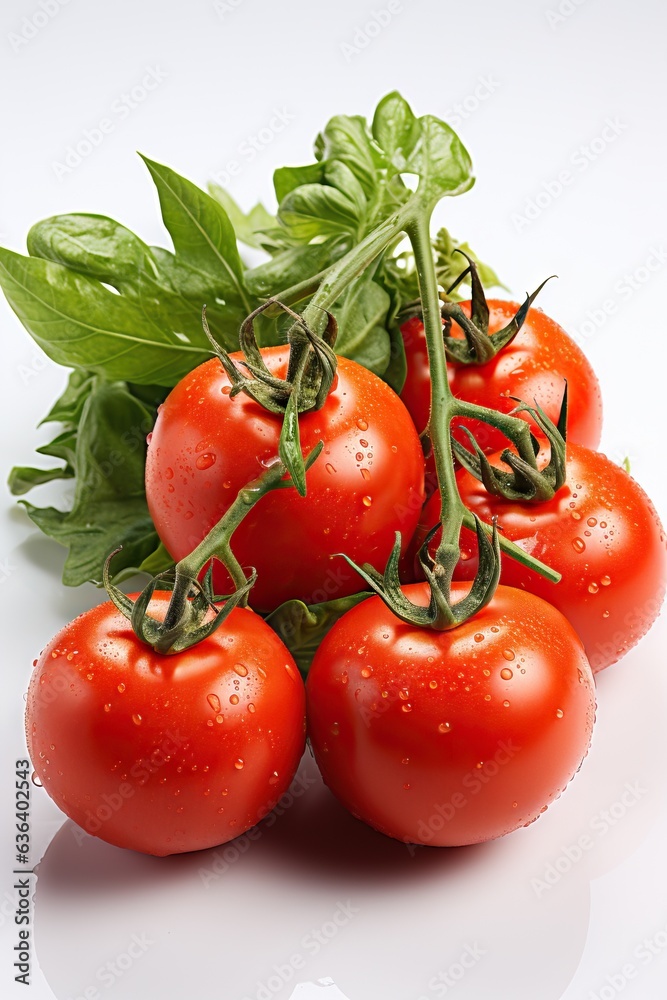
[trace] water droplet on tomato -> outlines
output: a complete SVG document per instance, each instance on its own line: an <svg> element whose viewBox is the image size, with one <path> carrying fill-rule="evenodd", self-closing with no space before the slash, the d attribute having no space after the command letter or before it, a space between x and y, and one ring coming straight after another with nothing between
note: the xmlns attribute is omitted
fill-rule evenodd
<svg viewBox="0 0 667 1000"><path fill-rule="evenodd" d="M504 700L503 703L503 707L507 708L510 707L510 701L508 700Z"/></svg>
<svg viewBox="0 0 667 1000"><path fill-rule="evenodd" d="M599 589L599 584L593 580L588 586L588 592L592 594L598 593Z"/></svg>
<svg viewBox="0 0 667 1000"><path fill-rule="evenodd" d="M31 780L34 785L42 788L43 784L36 771L32 771Z"/></svg>
<svg viewBox="0 0 667 1000"><path fill-rule="evenodd" d="M331 727L331 731L332 735L336 736L339 735L340 729L339 725L338 723L334 723Z"/></svg>
<svg viewBox="0 0 667 1000"><path fill-rule="evenodd" d="M365 419L361 418L359 418L356 423L357 423L357 427L361 430L364 431L368 429L368 423Z"/></svg>
<svg viewBox="0 0 667 1000"><path fill-rule="evenodd" d="M585 543L583 539L579 537L575 537L572 541L572 545L576 552L580 553L584 551L586 547Z"/></svg>
<svg viewBox="0 0 667 1000"><path fill-rule="evenodd" d="M108 713L109 712L111 711L111 703L105 703L103 707L104 711Z"/></svg>
<svg viewBox="0 0 667 1000"><path fill-rule="evenodd" d="M443 734L451 732L451 724L448 722L443 722L438 725L438 731Z"/></svg>
<svg viewBox="0 0 667 1000"><path fill-rule="evenodd" d="M366 495L362 497L362 502L364 506L368 508L372 505L372 499L370 496Z"/></svg>
<svg viewBox="0 0 667 1000"><path fill-rule="evenodd" d="M571 516L574 520L578 520L577 521L581 519L581 514L575 510L571 512Z"/></svg>
<svg viewBox="0 0 667 1000"><path fill-rule="evenodd" d="M503 680L510 680L513 676L513 671L509 668L501 668L500 675Z"/></svg>
<svg viewBox="0 0 667 1000"><path fill-rule="evenodd" d="M216 723L221 724L224 722L224 717L222 714L218 714L215 719Z"/></svg>
<svg viewBox="0 0 667 1000"><path fill-rule="evenodd" d="M279 779L279 775L277 771L274 771L270 776L268 780L270 785L274 785L278 783Z"/></svg>
<svg viewBox="0 0 667 1000"><path fill-rule="evenodd" d="M172 468L170 467L166 467L164 475L167 480L171 480L174 476L174 472Z"/></svg>
<svg viewBox="0 0 667 1000"><path fill-rule="evenodd" d="M371 476L370 470L366 468L363 468L360 470L362 478L367 481L370 480Z"/></svg>
<svg viewBox="0 0 667 1000"><path fill-rule="evenodd" d="M509 649L504 649L502 655L506 660L511 661L515 659L515 654L513 650L508 648Z"/></svg>
<svg viewBox="0 0 667 1000"><path fill-rule="evenodd" d="M256 712L256 708L254 704L255 703L249 703L247 707L248 711L250 714L254 714Z"/></svg>
<svg viewBox="0 0 667 1000"><path fill-rule="evenodd" d="M239 696L236 694L232 694L229 699L230 703L233 705L237 705L239 702Z"/></svg>
<svg viewBox="0 0 667 1000"><path fill-rule="evenodd" d="M366 666L361 669L361 676L365 678L368 678L372 676L372 668L368 666Z"/></svg>
<svg viewBox="0 0 667 1000"><path fill-rule="evenodd" d="M563 718L564 714L563 710L559 708L559 709L556 710L556 717L559 719Z"/></svg>
<svg viewBox="0 0 667 1000"><path fill-rule="evenodd" d="M408 713L412 711L412 707L409 703L405 702L401 707L403 712Z"/></svg>
<svg viewBox="0 0 667 1000"><path fill-rule="evenodd" d="M478 643L483 641L485 637L482 633L476 633L474 636L474 641Z"/></svg>
<svg viewBox="0 0 667 1000"><path fill-rule="evenodd" d="M126 689L126 685L122 682L117 685L117 688L118 692L122 694Z"/></svg>
<svg viewBox="0 0 667 1000"><path fill-rule="evenodd" d="M335 468L331 463L327 463L325 467L327 472L332 475L336 473L336 469Z"/></svg>
<svg viewBox="0 0 667 1000"><path fill-rule="evenodd" d="M605 575L601 577L600 581L601 585L605 587L610 585L611 583L611 578L607 575Z"/></svg>
<svg viewBox="0 0 667 1000"><path fill-rule="evenodd" d="M132 716L132 720L134 724L138 726L141 725L142 721L142 717L139 713L134 713Z"/></svg>
<svg viewBox="0 0 667 1000"><path fill-rule="evenodd" d="M216 694L212 693L207 695L207 700L214 712L219 713L221 706L220 698Z"/></svg>
<svg viewBox="0 0 667 1000"><path fill-rule="evenodd" d="M391 451L394 453L396 453L398 449L396 445L392 445L391 447Z"/></svg>
<svg viewBox="0 0 667 1000"><path fill-rule="evenodd" d="M266 672L262 667L258 667L257 670L259 676L264 680L267 676ZM239 666L243 666L241 663Z"/></svg>
<svg viewBox="0 0 667 1000"><path fill-rule="evenodd" d="M500 631L499 627L495 626L491 626L491 630L493 633L497 633Z"/></svg>
<svg viewBox="0 0 667 1000"><path fill-rule="evenodd" d="M367 448L368 446L368 441L364 439L360 439L359 443L362 448Z"/></svg>
<svg viewBox="0 0 667 1000"><path fill-rule="evenodd" d="M434 679L433 679L429 681L429 688L435 691L438 687L438 682Z"/></svg>
<svg viewBox="0 0 667 1000"><path fill-rule="evenodd" d="M239 770L243 769L244 765L244 760L241 758L239 758L235 760L234 765L235 769Z"/></svg>
<svg viewBox="0 0 667 1000"><path fill-rule="evenodd" d="M196 467L200 470L205 470L210 468L216 463L216 455L210 451L199 456L196 460Z"/></svg>

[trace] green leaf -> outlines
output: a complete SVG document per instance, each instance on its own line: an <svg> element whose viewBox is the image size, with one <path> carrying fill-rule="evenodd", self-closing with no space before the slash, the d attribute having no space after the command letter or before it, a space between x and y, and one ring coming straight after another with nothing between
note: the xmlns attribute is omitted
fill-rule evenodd
<svg viewBox="0 0 667 1000"><path fill-rule="evenodd" d="M373 145L366 120L360 116L347 116L339 115L332 118L316 141L316 154L319 159L325 161L338 160L345 164L353 174L369 198L375 196L378 177L378 169L383 163L383 158L379 149Z"/></svg>
<svg viewBox="0 0 667 1000"><path fill-rule="evenodd" d="M277 202L280 204L287 195L297 187L307 184L319 184L323 177L323 166L319 163L298 167L282 167L274 171L273 179Z"/></svg>
<svg viewBox="0 0 667 1000"><path fill-rule="evenodd" d="M412 152L421 134L421 126L407 102L398 92L394 91L381 100L376 109L372 125L372 133L393 168L398 172L404 170L407 159Z"/></svg>
<svg viewBox="0 0 667 1000"><path fill-rule="evenodd" d="M352 359L380 376L384 373L390 361L390 337L385 325L391 301L388 293L372 279L372 269L370 268L354 281L334 306L332 310L338 324L338 335L335 347L336 353Z"/></svg>
<svg viewBox="0 0 667 1000"><path fill-rule="evenodd" d="M127 298L110 291L98 281L73 271L66 266L34 257L25 257L0 247L0 283L11 306L25 327L50 358L67 367L80 367L112 379L126 379L139 383L172 385L195 366L210 356L210 352L187 342L149 320L143 309Z"/></svg>
<svg viewBox="0 0 667 1000"><path fill-rule="evenodd" d="M57 435L50 443L38 447L36 451L40 454L61 459L68 465L74 467L76 460L76 451L77 431L76 427L70 427Z"/></svg>
<svg viewBox="0 0 667 1000"><path fill-rule="evenodd" d="M124 283L135 281L144 268L146 256L150 256L150 248L129 230L107 217L90 214L71 214L50 217L35 224L29 232L27 242L29 254L66 265L77 272L118 287Z"/></svg>
<svg viewBox="0 0 667 1000"><path fill-rule="evenodd" d="M63 583L74 586L89 580L101 580L103 563L108 553L121 544L124 550L113 560L116 574L140 566L157 548L159 541L148 512L144 490L145 436L152 426L153 413L118 383L101 385L88 397L82 413L77 436L75 464L77 479L72 511L64 512L51 507L39 508L22 501L31 518L43 532L69 548L63 572Z"/></svg>
<svg viewBox="0 0 667 1000"><path fill-rule="evenodd" d="M86 398L96 383L97 377L86 370L80 369L75 369L70 374L66 388L53 405L48 413L40 422L40 426L45 423L58 421L64 424L76 424L80 417Z"/></svg>
<svg viewBox="0 0 667 1000"><path fill-rule="evenodd" d="M286 196L280 204L278 218L289 234L302 241L307 242L315 237L340 234L357 233L359 222L359 215L355 201L334 187L323 185L307 184L295 189Z"/></svg>
<svg viewBox="0 0 667 1000"><path fill-rule="evenodd" d="M427 115L419 119L420 135L414 147L407 158L404 172L416 174L420 179L420 189L426 198L435 201L445 195L457 195L469 189L474 182L470 157L457 135L447 124L433 116Z"/></svg>
<svg viewBox="0 0 667 1000"><path fill-rule="evenodd" d="M251 294L259 298L268 298L294 286L304 283L312 283L315 276L339 259L350 247L350 240L346 237L333 237L322 243L301 245L283 250L267 261L246 272L247 285Z"/></svg>
<svg viewBox="0 0 667 1000"><path fill-rule="evenodd" d="M40 469L31 467L15 466L10 472L8 479L8 487L13 496L24 495L36 486L58 479L71 478L74 474L74 470L70 467L62 467L47 469Z"/></svg>
<svg viewBox="0 0 667 1000"><path fill-rule="evenodd" d="M220 203L198 187L169 168L142 156L150 172L157 189L164 223L171 236L177 256L187 259L189 265L216 277L224 296L227 300L242 304L247 313L252 310L244 288L244 269L238 253L235 232L227 214Z"/></svg>
<svg viewBox="0 0 667 1000"><path fill-rule="evenodd" d="M373 595L368 592L362 592L347 597L309 606L298 600L290 600L281 605L266 618L267 622L281 638L292 654L302 674L306 675L315 654L324 637L342 615L362 601Z"/></svg>
<svg viewBox="0 0 667 1000"><path fill-rule="evenodd" d="M174 561L162 543L160 542L156 549L147 556L138 568L140 572L146 573L152 576L156 576L170 569L175 565Z"/></svg>
<svg viewBox="0 0 667 1000"><path fill-rule="evenodd" d="M249 247L262 248L262 242L259 234L276 224L275 217L268 212L261 203L257 203L248 213L244 213L229 193L218 184L211 182L207 185L209 193L224 209L235 231L237 238Z"/></svg>

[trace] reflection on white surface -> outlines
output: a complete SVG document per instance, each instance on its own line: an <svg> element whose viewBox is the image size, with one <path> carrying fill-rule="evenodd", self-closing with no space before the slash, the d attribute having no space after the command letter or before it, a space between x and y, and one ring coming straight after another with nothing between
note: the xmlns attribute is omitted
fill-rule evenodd
<svg viewBox="0 0 667 1000"><path fill-rule="evenodd" d="M327 1000L416 999L442 997L455 985L459 1000L498 995L499 985L511 989L512 1000L559 1000L575 975L589 932L590 880L617 866L638 847L654 823L663 778L659 771L659 705L652 699L650 682L634 687L632 720L627 718L627 684L619 672L603 680L603 703L593 749L576 781L539 822L500 841L464 849L410 849L372 831L345 812L322 785L310 755L304 757L299 774L304 793L253 841L244 838L210 851L161 859L125 852L83 834L69 821L59 830L40 863L36 899L36 956L57 1000L194 996L230 1000ZM636 657L637 681L650 668Z"/></svg>

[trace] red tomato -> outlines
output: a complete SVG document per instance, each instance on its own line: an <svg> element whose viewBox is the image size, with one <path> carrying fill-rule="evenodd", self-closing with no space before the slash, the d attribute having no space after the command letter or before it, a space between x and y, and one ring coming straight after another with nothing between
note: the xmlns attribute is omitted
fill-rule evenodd
<svg viewBox="0 0 667 1000"><path fill-rule="evenodd" d="M305 695L303 682L286 647L264 621L248 609L234 609L220 629L194 647L178 654L160 655L136 638L128 622L108 601L77 617L55 636L36 663L27 698L26 727L29 752L38 778L57 805L86 831L114 845L160 856L202 849L225 843L252 827L271 809L289 786L302 754L305 737ZM149 611L157 617L164 617L170 594L156 592Z"/></svg>
<svg viewBox="0 0 667 1000"><path fill-rule="evenodd" d="M463 469L457 475L460 494L467 507L488 523L496 515L503 534L530 554L563 574L561 582L554 585L509 557L503 556L501 581L507 585L523 588L549 601L567 617L581 637L594 673L615 662L637 643L658 616L667 583L667 554L664 532L653 505L639 485L624 470L596 451L567 443L567 481L551 501L537 504L512 502L489 495L481 483ZM461 539L462 558L454 575L460 579L472 579L477 566L476 543L472 533L464 529ZM439 493L427 504L414 543L416 547L439 518ZM488 458L492 464L500 465L499 451Z"/></svg>
<svg viewBox="0 0 667 1000"><path fill-rule="evenodd" d="M368 562L382 570L393 546L396 529L402 532L405 549L417 523L423 499L424 457L413 424L398 396L376 376L353 361L338 358L338 381L321 410L302 414L299 419L302 448L306 454L322 439L325 449L307 474L308 497L300 498L294 489L279 490L261 499L234 533L232 549L243 566L257 568L258 580L249 597L254 607L267 611L293 597L312 603L349 595L359 589L359 576L334 554L343 551L358 563ZM230 381L216 358L197 367L175 387L160 410L148 448L146 471L146 490L150 512L162 541L176 561L191 551L227 510L240 488L263 472L266 464L277 455L282 415L268 412L243 393L229 397ZM264 348L262 354L272 372L285 376L288 356L285 347ZM216 592L229 592L230 582L225 570L217 564Z"/></svg>
<svg viewBox="0 0 667 1000"><path fill-rule="evenodd" d="M533 821L558 796L580 765L589 747L595 707L593 678L581 644L570 624L550 605L532 595L500 586L490 605L456 629L438 632L403 624L377 596L364 601L342 617L324 639L314 659L307 681L309 735L319 768L328 787L352 813L380 831L402 841L437 846L467 845L495 838ZM429 591L424 583L403 588L413 601L426 605ZM462 598L469 586L457 583L453 593Z"/></svg>
<svg viewBox="0 0 667 1000"><path fill-rule="evenodd" d="M563 392L563 380L567 379L569 408L568 439L595 449L599 443L602 425L602 407L599 383L585 355L561 327L539 309L531 308L521 329L512 342L485 365L464 365L448 361L449 384L455 396L472 403L508 413L517 403L510 396L515 396L533 406L536 399L553 422L557 423ZM407 378L401 395L420 433L426 428L429 414L430 385L426 342L421 318L415 316L401 327L408 360ZM507 440L499 431L479 421L457 418L453 425L457 438L467 445L469 439L455 427L462 423L472 431L481 447L488 452L507 446ZM489 333L493 334L507 325L520 307L517 303L489 299ZM453 321L450 335L462 338L463 334L459 326ZM469 316L471 303L465 302L460 305ZM534 432L538 430L527 414L521 414L532 424Z"/></svg>

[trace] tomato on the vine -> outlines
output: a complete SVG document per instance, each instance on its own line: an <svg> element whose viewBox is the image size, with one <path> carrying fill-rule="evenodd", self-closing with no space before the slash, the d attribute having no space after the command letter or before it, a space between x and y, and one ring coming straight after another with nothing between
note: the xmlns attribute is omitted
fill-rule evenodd
<svg viewBox="0 0 667 1000"><path fill-rule="evenodd" d="M599 443L602 425L602 407L599 383L589 362L579 347L558 324L539 309L531 308L519 332L509 344L485 365L466 365L448 360L449 383L454 396L474 404L508 413L517 405L514 396L533 406L535 399L553 422L557 424L563 392L563 379L567 380L569 393L568 420L568 439L595 449ZM419 317L413 317L401 326L407 357L407 377L401 395L420 434L428 424L430 391L428 358L423 323ZM480 421L457 417L452 428L458 439L467 445L467 437L456 429L460 423L472 431L483 450L489 452L507 446L507 440L498 430ZM501 300L489 300L489 335L505 327L520 308L518 304ZM451 336L463 339L463 332L456 322L452 321ZM470 316L470 301L460 304L466 314ZM523 416L537 430L528 413Z"/></svg>
<svg viewBox="0 0 667 1000"><path fill-rule="evenodd" d="M646 633L658 615L667 585L667 549L662 525L649 498L634 479L602 453L567 442L566 483L550 501L539 503L517 502L490 495L476 478L462 468L457 474L460 496L468 508L489 524L495 515L504 536L563 575L556 585L503 554L501 581L508 585L525 589L549 601L567 617L582 639L593 671L598 671L620 659ZM476 545L473 533L464 529L461 536L461 557L454 575L460 579L472 579L477 568ZM413 544L416 548L429 530L439 520L439 493L426 504ZM501 467L499 451L488 457L491 464ZM438 544L435 536L431 550Z"/></svg>
<svg viewBox="0 0 667 1000"><path fill-rule="evenodd" d="M498 837L532 821L557 797L581 764L590 742L595 707L593 678L583 648L572 627L555 608L531 594L500 586L490 603L465 623L446 632L421 629L401 622L378 597L369 598L344 615L325 637L313 661L307 680L309 735L321 774L332 792L356 816L385 834L406 842L442 846L471 844ZM426 606L429 593L426 583L404 587L405 595ZM454 584L454 598L463 598L469 586Z"/></svg>
<svg viewBox="0 0 667 1000"><path fill-rule="evenodd" d="M232 549L243 567L255 567L259 578L249 597L253 607L268 611L292 597L312 603L349 595L359 588L356 574L339 559L331 559L342 550L358 563L369 562L380 570L391 552L396 531L401 530L406 545L416 526L423 500L424 463L422 450L411 419L399 397L375 375L353 361L338 358L337 380L322 409L299 415L301 446L306 456L322 439L324 450L307 473L307 497L299 497L294 489L278 490L260 500L234 533ZM176 561L190 552L228 509L240 488L261 474L277 454L283 416L266 410L243 392L230 397L230 382L217 358L200 365L176 386L160 409L147 451L146 490L150 512L162 542ZM284 378L288 357L286 347L262 348L262 356L273 373ZM216 562L213 573L216 593L229 592L230 584L226 571Z"/></svg>
<svg viewBox="0 0 667 1000"><path fill-rule="evenodd" d="M134 636L131 626L110 601L88 610L63 628L45 648L35 666L27 698L26 725L28 747L36 775L57 805L87 832L115 845L159 856L213 847L237 837L268 813L288 787L297 768L305 743L305 687L288 650L265 622L249 609L235 608L220 628L189 650L161 656ZM171 594L155 593L148 611L163 618Z"/></svg>

